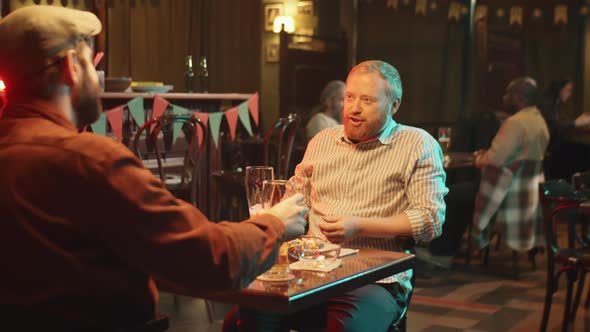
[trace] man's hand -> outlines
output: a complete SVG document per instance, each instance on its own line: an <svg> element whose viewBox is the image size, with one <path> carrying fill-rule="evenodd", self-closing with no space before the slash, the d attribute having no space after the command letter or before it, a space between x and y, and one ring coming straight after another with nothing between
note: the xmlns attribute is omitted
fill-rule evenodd
<svg viewBox="0 0 590 332"><path fill-rule="evenodd" d="M479 149L481 150L478 150L473 153L474 161L474 166L478 168L479 168L483 167L487 165L487 160L484 160L484 157L487 151L483 149Z"/></svg>
<svg viewBox="0 0 590 332"><path fill-rule="evenodd" d="M574 123L576 128L583 127L589 127L590 125L590 112L585 112L576 118Z"/></svg>
<svg viewBox="0 0 590 332"><path fill-rule="evenodd" d="M286 240L291 240L305 233L305 227L307 223L305 216L310 209L304 205L304 197L302 194L298 193L280 202L264 212L272 215L280 219L284 224L286 229L285 234Z"/></svg>
<svg viewBox="0 0 590 332"><path fill-rule="evenodd" d="M355 237L359 234L361 225L361 218L354 216L326 216L322 219L326 222L319 224L319 227L328 240L333 243L340 243Z"/></svg>

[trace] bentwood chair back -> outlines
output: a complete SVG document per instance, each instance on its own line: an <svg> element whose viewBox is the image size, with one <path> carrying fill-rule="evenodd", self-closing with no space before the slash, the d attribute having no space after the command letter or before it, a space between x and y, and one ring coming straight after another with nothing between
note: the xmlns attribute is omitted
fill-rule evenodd
<svg viewBox="0 0 590 332"><path fill-rule="evenodd" d="M199 170L199 163L204 144L199 145L199 134L203 138L207 137L207 129L203 123L192 115L176 115L168 114L146 122L137 132L133 141L133 150L138 157L144 161L153 155L151 160L156 162L157 173L168 189L180 198L184 199L197 206ZM172 134L174 124L182 124L181 130L177 142L173 145ZM145 134L144 149L145 153L141 152L142 143L141 136ZM167 160L178 160L177 164L164 162Z"/></svg>
<svg viewBox="0 0 590 332"><path fill-rule="evenodd" d="M568 214L568 212L576 212L581 202L588 199L588 196L575 192L570 184L562 179L539 184L540 201L542 206L544 227L546 240L547 262L547 276L545 302L540 331L546 331L552 303L553 294L558 290L559 278L562 274L566 273L567 283L566 295L562 325L562 331L567 331L569 323L573 321L579 302L581 292L584 285L585 274L590 266L590 256L587 251L582 250L584 246L583 240L586 236L577 234L578 219L575 214ZM567 244L558 244L558 220L565 220L567 228ZM574 284L579 280L577 292L574 300L573 295Z"/></svg>

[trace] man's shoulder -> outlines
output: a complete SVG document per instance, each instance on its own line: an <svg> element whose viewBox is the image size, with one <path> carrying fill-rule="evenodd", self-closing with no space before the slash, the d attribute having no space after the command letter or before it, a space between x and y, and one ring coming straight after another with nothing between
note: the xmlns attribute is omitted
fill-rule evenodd
<svg viewBox="0 0 590 332"><path fill-rule="evenodd" d="M80 133L76 138L71 140L65 144L64 149L71 151L72 153L76 153L88 160L94 162L99 163L128 158L135 158L135 156L127 147L122 144L117 142L110 138L92 133Z"/></svg>
<svg viewBox="0 0 590 332"><path fill-rule="evenodd" d="M432 135L425 130L420 128L407 125L398 124L396 129L394 133L397 137L402 138L412 144L420 143L424 144L425 143L436 143L436 141Z"/></svg>
<svg viewBox="0 0 590 332"><path fill-rule="evenodd" d="M316 135L314 137L311 141L320 141L324 142L329 140L336 141L343 135L343 125L338 125L338 126L326 128L322 130Z"/></svg>

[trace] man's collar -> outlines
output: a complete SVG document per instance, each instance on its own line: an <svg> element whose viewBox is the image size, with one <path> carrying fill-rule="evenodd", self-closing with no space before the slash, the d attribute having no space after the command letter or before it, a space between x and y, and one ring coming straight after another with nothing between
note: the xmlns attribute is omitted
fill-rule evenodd
<svg viewBox="0 0 590 332"><path fill-rule="evenodd" d="M387 145L391 143L393 139L393 133L398 124L391 117L390 119L384 128L376 138L361 142L357 144L362 144L376 141L377 139L382 145ZM346 135L344 128L344 126L340 126L338 134L336 136L336 142L345 142L350 144L354 144Z"/></svg>
<svg viewBox="0 0 590 332"><path fill-rule="evenodd" d="M52 103L41 100L35 100L24 103L19 103L11 104L9 101L4 110L3 117L22 118L44 118L60 126L73 131L78 131L75 125Z"/></svg>

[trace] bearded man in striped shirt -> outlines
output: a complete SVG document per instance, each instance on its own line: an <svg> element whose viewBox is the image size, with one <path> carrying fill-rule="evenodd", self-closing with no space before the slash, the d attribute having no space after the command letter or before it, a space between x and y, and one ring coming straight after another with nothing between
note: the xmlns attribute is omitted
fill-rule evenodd
<svg viewBox="0 0 590 332"><path fill-rule="evenodd" d="M352 68L347 78L343 114L343 125L323 130L309 142L304 158L295 171L294 190L304 193L309 208L309 233L350 248L375 248L385 250L399 251L394 238L400 236L411 236L417 241L429 241L441 235L445 212L444 196L447 192L442 151L432 136L423 130L396 123L393 117L400 106L403 91L398 71L388 63L381 61L365 61ZM410 270L342 295L296 315L302 318L291 321L308 325L312 322L329 331L385 331L402 317L407 308L407 297L412 288ZM294 328L305 330L310 327L295 324Z"/></svg>

